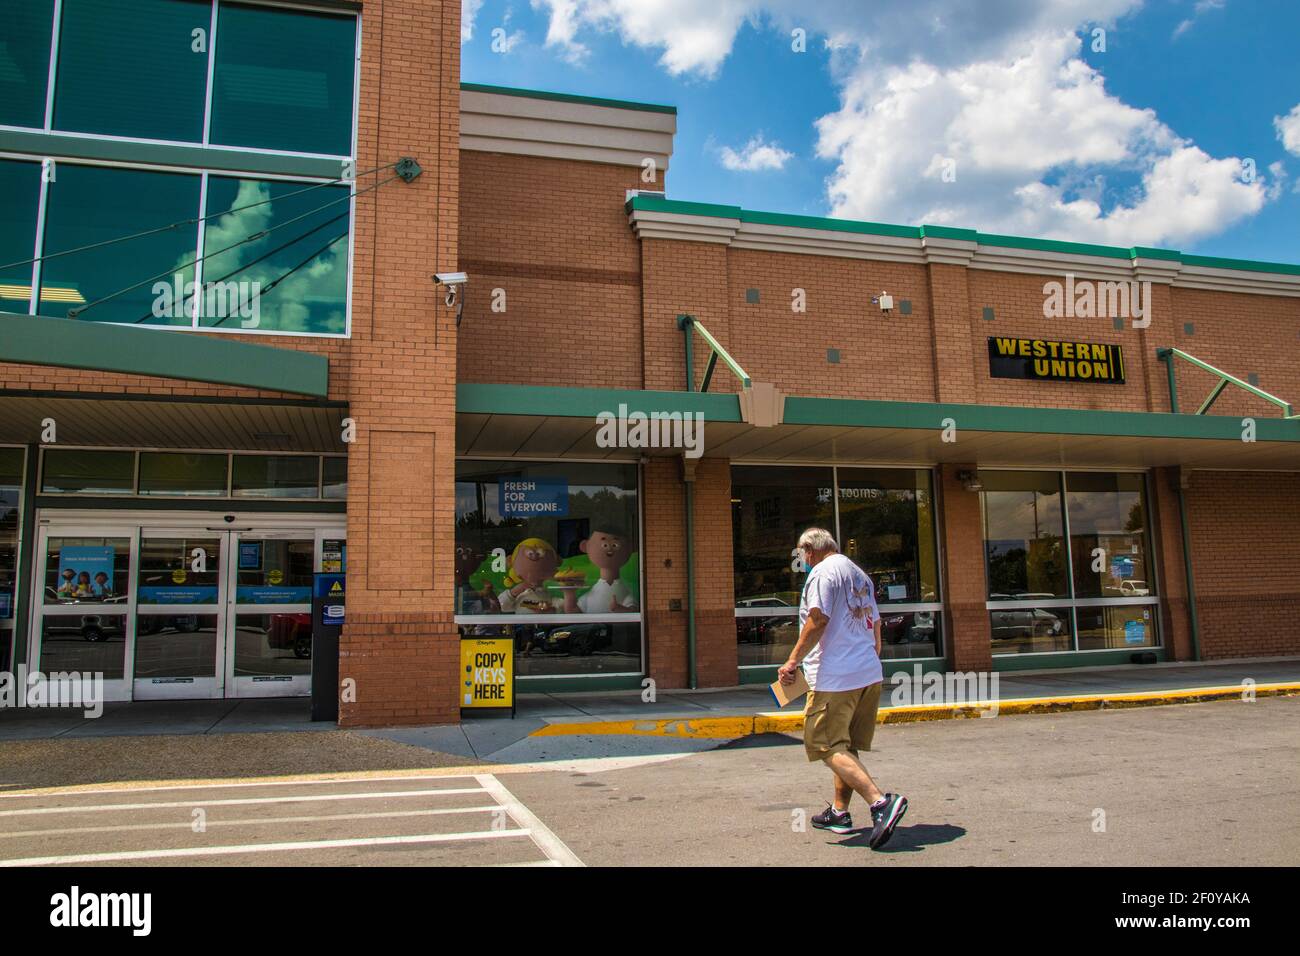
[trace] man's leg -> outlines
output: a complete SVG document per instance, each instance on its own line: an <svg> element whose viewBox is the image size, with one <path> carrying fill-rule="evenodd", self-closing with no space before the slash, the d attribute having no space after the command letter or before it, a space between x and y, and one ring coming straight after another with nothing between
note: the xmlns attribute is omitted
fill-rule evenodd
<svg viewBox="0 0 1300 956"><path fill-rule="evenodd" d="M854 791L850 785L832 768L834 780L834 808L841 811L847 811ZM850 749L849 753L856 759L857 751Z"/></svg>
<svg viewBox="0 0 1300 956"><path fill-rule="evenodd" d="M880 801L884 795L874 782L857 756L845 751L838 751L825 758L825 762L835 774L837 779L836 790L838 799L841 784L847 784L848 788L858 793L871 805Z"/></svg>

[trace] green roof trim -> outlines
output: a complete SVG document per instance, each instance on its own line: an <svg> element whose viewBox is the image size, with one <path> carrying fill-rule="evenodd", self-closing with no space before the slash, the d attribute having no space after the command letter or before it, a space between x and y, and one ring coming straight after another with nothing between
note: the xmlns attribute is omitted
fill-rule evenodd
<svg viewBox="0 0 1300 956"><path fill-rule="evenodd" d="M741 422L739 399L735 393L711 393L676 391L630 390L496 384L461 383L456 386L456 410L458 414L479 414L594 418L603 411L617 414L619 403L626 404L630 411L653 412L703 413L706 421Z"/></svg>
<svg viewBox="0 0 1300 956"><path fill-rule="evenodd" d="M328 396L328 359L322 355L290 349L227 340L204 334L175 332L86 321L0 312L0 361L24 364L141 375L290 393L322 398Z"/></svg>
<svg viewBox="0 0 1300 956"><path fill-rule="evenodd" d="M553 101L573 103L676 115L677 111L675 106L637 102L589 96L474 83L463 82L459 85L462 91L479 92Z"/></svg>
<svg viewBox="0 0 1300 956"><path fill-rule="evenodd" d="M680 201L654 196L632 196L625 205L629 213L635 210L735 219L740 221L769 225L917 239L929 237L973 241L982 246L1026 249L1061 254L1084 255L1124 260L1149 259L1220 269L1300 276L1300 265L1200 256L1167 249L1137 246L1127 248L1075 242L984 233L976 230L946 226L924 225L917 227L865 221L754 211L735 206Z"/></svg>
<svg viewBox="0 0 1300 956"><path fill-rule="evenodd" d="M893 429L941 430L944 419L953 418L966 431L1024 434L1223 440L1241 441L1241 417L944 403L901 402L788 396L785 402L783 425L822 425ZM464 383L457 386L457 413L548 417L593 418L601 412L617 412L620 403L641 412L703 412L706 421L741 422L739 399L735 393L717 393ZM1255 417L1257 440L1300 443L1300 419Z"/></svg>

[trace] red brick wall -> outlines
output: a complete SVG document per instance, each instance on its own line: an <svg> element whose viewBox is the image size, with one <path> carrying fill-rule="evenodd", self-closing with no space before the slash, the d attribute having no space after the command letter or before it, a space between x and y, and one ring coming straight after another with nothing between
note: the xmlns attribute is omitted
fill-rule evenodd
<svg viewBox="0 0 1300 956"><path fill-rule="evenodd" d="M1187 497L1202 654L1207 659L1253 656L1295 655L1300 651L1300 546L1300 474L1202 471L1192 473ZM1174 572L1166 566L1166 578Z"/></svg>
<svg viewBox="0 0 1300 956"><path fill-rule="evenodd" d="M471 275L460 334L457 371L462 381L586 387L637 388L641 383L641 252L623 209L627 189L662 187L640 181L641 168L462 150L461 154L460 266ZM504 311L493 311L493 301L502 302L497 289L504 291Z"/></svg>

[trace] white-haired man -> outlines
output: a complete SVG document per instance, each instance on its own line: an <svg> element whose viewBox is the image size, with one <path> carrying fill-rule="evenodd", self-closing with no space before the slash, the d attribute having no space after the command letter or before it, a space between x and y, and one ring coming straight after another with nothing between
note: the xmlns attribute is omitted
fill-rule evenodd
<svg viewBox="0 0 1300 956"><path fill-rule="evenodd" d="M780 681L791 684L801 663L810 689L805 710L804 741L808 760L824 762L834 773L834 803L812 818L813 826L838 833L850 832L853 824L847 807L855 790L869 803L873 820L869 844L875 850L885 845L908 807L905 796L880 791L857 755L871 748L883 680L880 617L871 580L856 564L838 552L836 541L826 529L810 528L800 536L797 547L809 572L800 601L800 635L786 663L779 668Z"/></svg>

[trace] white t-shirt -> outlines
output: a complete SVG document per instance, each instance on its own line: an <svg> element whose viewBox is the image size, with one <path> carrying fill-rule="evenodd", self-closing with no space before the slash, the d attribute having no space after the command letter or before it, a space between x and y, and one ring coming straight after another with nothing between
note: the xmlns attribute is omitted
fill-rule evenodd
<svg viewBox="0 0 1300 956"><path fill-rule="evenodd" d="M617 578L612 585L602 578L585 594L578 598L577 604L583 613L611 613L616 605L627 609L635 604L635 599L626 583Z"/></svg>
<svg viewBox="0 0 1300 956"><path fill-rule="evenodd" d="M823 691L854 690L883 681L883 668L875 647L873 623L880 618L873 585L868 575L843 554L828 555L809 572L801 597L799 618L801 631L811 608L817 608L830 620L821 639L803 661L803 669L810 688Z"/></svg>

